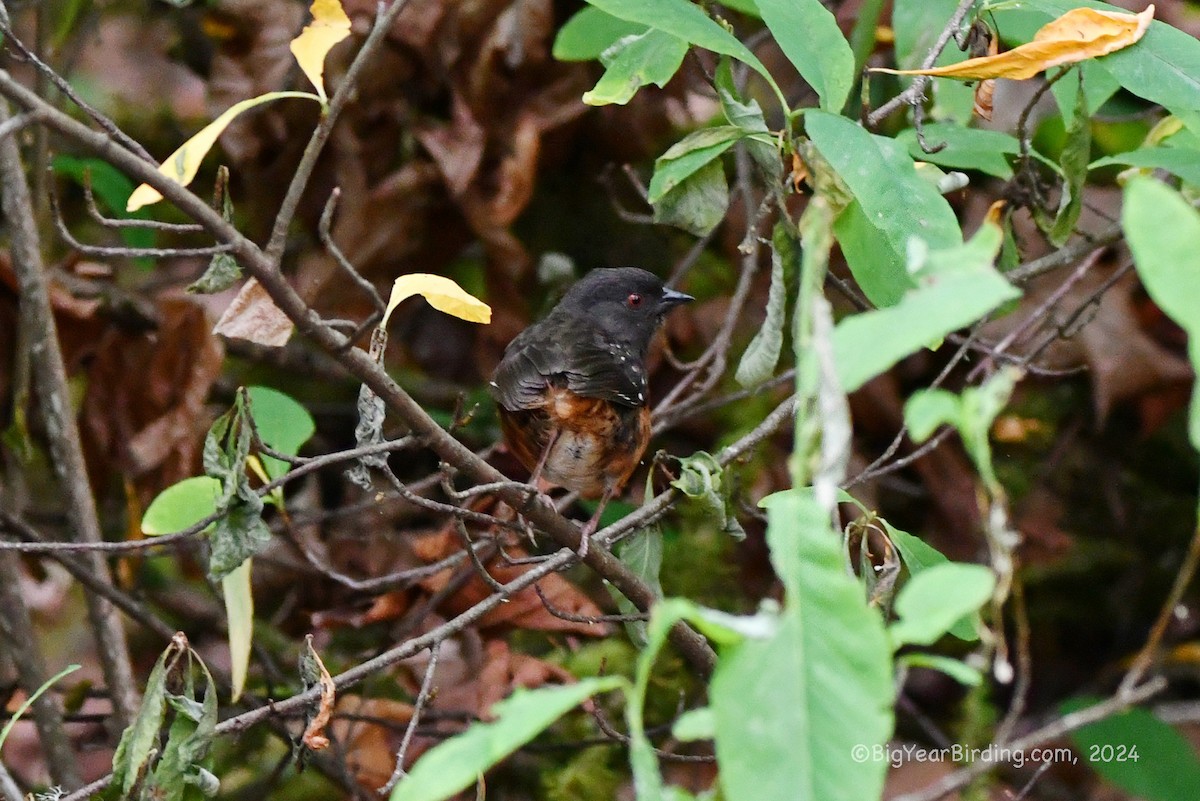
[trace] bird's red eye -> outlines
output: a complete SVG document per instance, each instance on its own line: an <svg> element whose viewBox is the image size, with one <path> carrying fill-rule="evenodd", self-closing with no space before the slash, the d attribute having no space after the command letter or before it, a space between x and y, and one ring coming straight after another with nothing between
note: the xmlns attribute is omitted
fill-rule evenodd
<svg viewBox="0 0 1200 801"><path fill-rule="evenodd" d="M626 303L631 308L638 308L642 303L643 299L641 295L637 293L632 293L628 295Z"/></svg>

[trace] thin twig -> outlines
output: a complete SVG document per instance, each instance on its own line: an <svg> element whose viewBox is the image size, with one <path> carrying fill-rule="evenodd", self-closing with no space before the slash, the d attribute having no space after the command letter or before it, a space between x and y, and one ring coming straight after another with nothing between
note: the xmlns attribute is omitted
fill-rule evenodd
<svg viewBox="0 0 1200 801"><path fill-rule="evenodd" d="M400 746L397 752L395 768L390 778L377 792L381 795L387 795L401 778L406 774L403 767L408 749L425 705L430 697L442 640L432 643L430 656L417 697L414 703L411 715Z"/></svg>

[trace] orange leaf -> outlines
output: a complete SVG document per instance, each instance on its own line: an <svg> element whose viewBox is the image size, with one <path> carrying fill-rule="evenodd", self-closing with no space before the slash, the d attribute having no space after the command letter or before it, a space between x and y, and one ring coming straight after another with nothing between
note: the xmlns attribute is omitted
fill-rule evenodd
<svg viewBox="0 0 1200 801"><path fill-rule="evenodd" d="M1017 80L1028 79L1051 67L1073 63L1105 55L1132 45L1141 39L1153 18L1154 6L1150 5L1142 12L1136 15L1100 11L1089 8L1073 9L1040 29L1032 41L1001 54L974 58L952 65L921 70L897 70L877 68L873 71L902 75L923 75L971 80L1002 78Z"/></svg>

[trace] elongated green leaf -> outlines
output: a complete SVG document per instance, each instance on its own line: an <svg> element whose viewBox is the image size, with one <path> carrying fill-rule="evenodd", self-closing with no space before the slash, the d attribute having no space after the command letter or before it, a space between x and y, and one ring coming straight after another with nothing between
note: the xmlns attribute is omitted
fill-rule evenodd
<svg viewBox="0 0 1200 801"><path fill-rule="evenodd" d="M622 563L651 589L657 599L661 599L663 595L660 579L663 553L663 534L657 526L651 526L618 543L615 553ZM643 647L647 641L646 622L639 620L633 620L625 624L626 631L632 642ZM621 614L626 615L636 614L639 610L635 605L610 583L605 583Z"/></svg>
<svg viewBox="0 0 1200 801"><path fill-rule="evenodd" d="M1200 251L1200 214L1178 193L1153 178L1137 177L1126 184L1122 214L1122 225L1140 277L1147 291L1158 306L1188 333L1191 364L1200 371L1200 285L1197 279L1197 255ZM1193 391L1189 416L1189 436L1194 447L1200 448L1200 394Z"/></svg>
<svg viewBox="0 0 1200 801"><path fill-rule="evenodd" d="M248 388L254 422L261 440L275 450L291 456L297 455L301 446L309 440L315 432L315 424L311 415L302 405L289 396L276 390L260 386L254 386ZM262 462L265 470L272 479L280 477L291 468L286 462L263 455Z"/></svg>
<svg viewBox="0 0 1200 801"><path fill-rule="evenodd" d="M1090 169L1116 164L1121 164L1148 169L1162 169L1179 177L1189 184L1200 187L1200 150L1188 148L1159 146L1143 148L1129 152L1101 158L1091 164Z"/></svg>
<svg viewBox="0 0 1200 801"><path fill-rule="evenodd" d="M835 362L844 391L851 392L911 353L939 342L945 335L980 319L983 315L1019 295L1019 291L1009 283L991 266L1004 236L998 226L986 223L967 244L929 254L933 261L954 266L928 276L924 285L904 296L903 300L892 307L861 313L844 319L837 325L833 337Z"/></svg>
<svg viewBox="0 0 1200 801"><path fill-rule="evenodd" d="M588 0L591 4L615 17L661 30L692 44L717 53L731 56L748 65L765 78L782 102L782 94L770 73L758 58L735 36L704 13L700 7L686 0Z"/></svg>
<svg viewBox="0 0 1200 801"><path fill-rule="evenodd" d="M642 34L648 26L619 19L593 6L587 6L571 17L558 31L552 50L553 57L562 61L586 61L598 59L602 53L624 36Z"/></svg>
<svg viewBox="0 0 1200 801"><path fill-rule="evenodd" d="M1082 209L1082 197L1090 160L1091 134L1090 113L1081 78L1078 87L1073 116L1067 130L1067 138L1060 160L1063 178L1059 207L1047 236L1056 247L1061 247L1070 237Z"/></svg>
<svg viewBox="0 0 1200 801"><path fill-rule="evenodd" d="M933 249L949 248L961 244L962 236L955 214L945 199L931 186L917 175L911 158L895 140L870 134L856 124L842 117L818 111L806 113L806 129L814 145L852 192L862 213L863 229L855 230L855 237L860 240L852 244L846 241L846 230L835 228L852 271L872 302L883 307L896 303L913 284L903 260L910 238L920 239ZM862 251L888 245L888 261L864 263L856 258Z"/></svg>
<svg viewBox="0 0 1200 801"><path fill-rule="evenodd" d="M473 724L464 732L441 743L423 755L392 792L391 801L441 801L474 784L483 773L536 736L565 713L593 695L622 687L626 682L620 677L586 678L575 684L529 690L519 688L508 698L493 706L494 722Z"/></svg>
<svg viewBox="0 0 1200 801"><path fill-rule="evenodd" d="M854 56L832 13L817 0L755 0L761 15L782 50L801 75L819 93L821 109L837 113L844 106L855 78Z"/></svg>
<svg viewBox="0 0 1200 801"><path fill-rule="evenodd" d="M703 129L690 134L675 144L656 160L655 171L648 188L647 200L652 204L659 202L670 192L696 173L718 158L746 134L741 128L730 125Z"/></svg>
<svg viewBox="0 0 1200 801"><path fill-rule="evenodd" d="M799 249L785 224L776 224L773 239L771 283L766 308L766 315L762 325L745 350L736 372L736 380L744 387L756 386L772 376L777 365L782 348L787 299L786 272L795 270L795 258ZM785 261L789 265L785 271Z"/></svg>
<svg viewBox="0 0 1200 801"><path fill-rule="evenodd" d="M197 691L190 663L182 682L182 694L167 693L166 700L174 715L161 756L148 779L143 797L164 801L197 801L214 796L219 783L209 770L213 762L207 757L214 737L217 718L217 695L212 677L206 666L194 652L189 652L189 661L197 663L205 682L203 697Z"/></svg>
<svg viewBox="0 0 1200 801"><path fill-rule="evenodd" d="M885 741L892 731L890 650L879 615L868 607L860 585L846 571L838 537L811 493L780 492L765 501L769 517L767 537L773 564L786 589L786 604L776 631L765 639L749 639L723 650L711 687L710 697L716 724L716 745L722 789L729 801L854 801L880 797L886 766L885 762L861 764L851 758L854 746L872 747Z"/></svg>
<svg viewBox="0 0 1200 801"><path fill-rule="evenodd" d="M983 678L980 671L958 660L934 654L914 652L904 654L898 657L897 662L910 667L924 667L936 670L946 674L965 686L974 687L981 684Z"/></svg>
<svg viewBox="0 0 1200 801"><path fill-rule="evenodd" d="M36 701L41 696L62 678L81 668L79 664L71 664L47 680L23 701L14 712L12 712L4 726L0 728L0 748L2 748L14 726Z"/></svg>
<svg viewBox="0 0 1200 801"><path fill-rule="evenodd" d="M593 89L583 95L583 102L589 105L626 104L642 86L649 84L663 87L678 70L688 49L687 42L660 30L651 29L639 34L631 34L620 39L600 56L607 69Z"/></svg>
<svg viewBox="0 0 1200 801"><path fill-rule="evenodd" d="M921 571L911 576L896 597L895 611L899 619L889 627L888 631L894 649L907 644L929 645L948 632L952 626L964 616L974 612L990 597L995 585L995 577L991 570L979 565L946 562Z"/></svg>
<svg viewBox="0 0 1200 801"><path fill-rule="evenodd" d="M1093 110L1098 110L1121 88L1119 82L1109 74L1102 64L1094 60L1079 63L1074 67L1083 83L1083 89L1087 107ZM1071 119L1075 113L1078 95L1074 80L1070 77L1052 84L1051 91L1054 95L1064 120Z"/></svg>
<svg viewBox="0 0 1200 801"><path fill-rule="evenodd" d="M937 153L926 153L921 149L914 129L906 129L896 136L896 140L904 145L913 159L955 169L976 170L1003 179L1012 178L1013 170L1005 156L1015 156L1019 151L1019 143L1016 138L1001 132L969 128L949 123L931 123L924 127L927 143L947 145Z"/></svg>
<svg viewBox="0 0 1200 801"><path fill-rule="evenodd" d="M1193 747L1180 732L1144 709L1133 709L1078 729L1070 735L1082 759L1108 781L1135 797L1149 801L1192 801L1200 784L1200 762ZM1063 704L1062 713L1067 714L1101 702L1100 698L1079 698Z"/></svg>
<svg viewBox="0 0 1200 801"><path fill-rule="evenodd" d="M171 665L180 657L180 651L174 641L159 657L147 681L140 708L134 721L124 732L113 756L113 771L112 786L120 788L122 796L127 796L139 778L147 768L158 745L159 732L166 713L166 687L167 675Z"/></svg>

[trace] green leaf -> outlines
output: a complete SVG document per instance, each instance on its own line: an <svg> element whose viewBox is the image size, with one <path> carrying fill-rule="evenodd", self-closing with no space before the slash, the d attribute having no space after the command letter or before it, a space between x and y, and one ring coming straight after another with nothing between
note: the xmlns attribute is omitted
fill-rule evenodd
<svg viewBox="0 0 1200 801"><path fill-rule="evenodd" d="M1120 89L1120 85L1096 59L1077 63L1074 67L1083 83L1083 88L1087 108L1098 110ZM1075 115L1078 93L1069 78L1057 82L1050 88L1057 102L1063 120L1071 119Z"/></svg>
<svg viewBox="0 0 1200 801"><path fill-rule="evenodd" d="M926 141L933 144L946 144L945 148L935 153L926 153L920 148L915 129L905 129L896 136L896 140L904 145L913 159L955 169L975 170L1003 179L1012 178L1013 172L1006 155L1016 155L1019 151L1019 143L1016 138L1002 132L969 128L949 123L931 123L924 126Z"/></svg>
<svg viewBox="0 0 1200 801"><path fill-rule="evenodd" d="M173 641L159 657L147 681L138 713L132 724L124 731L113 756L113 774L111 786L120 789L121 797L127 797L135 784L147 769L159 743L159 734L166 712L166 685L168 673L180 657L181 651L177 642Z"/></svg>
<svg viewBox="0 0 1200 801"><path fill-rule="evenodd" d="M700 7L686 0L588 0L591 4L616 17L663 31L689 43L717 53L731 56L748 65L762 76L772 88L783 108L787 108L783 94L769 72L759 59L734 35L708 16Z"/></svg>
<svg viewBox="0 0 1200 801"><path fill-rule="evenodd" d="M897 658L897 662L909 667L923 667L937 670L949 676L965 686L972 687L980 686L983 678L981 672L959 660L934 654L913 652L901 655Z"/></svg>
<svg viewBox="0 0 1200 801"><path fill-rule="evenodd" d="M231 287L241 279L243 275L240 266L234 257L228 253L216 253L212 258L204 273L195 281L187 286L186 292L200 294L212 294L221 292Z"/></svg>
<svg viewBox="0 0 1200 801"><path fill-rule="evenodd" d="M721 222L728 206L729 194L723 166L718 159L707 163L682 182L664 194L654 205L654 219L657 223L675 226L698 236L704 236Z"/></svg>
<svg viewBox="0 0 1200 801"><path fill-rule="evenodd" d="M895 51L898 68L905 69L918 68L959 4L958 0L896 0L893 4L892 25L895 36ZM970 124L973 112L974 88L959 81L934 78L927 90L934 100L927 117L930 121L950 119L962 125ZM935 61L935 66L944 66L957 63L965 59L967 55L956 47L952 40ZM901 77L901 83L908 86L912 78Z"/></svg>
<svg viewBox="0 0 1200 801"><path fill-rule="evenodd" d="M904 296L902 301L892 307L862 313L843 319L835 329L833 339L835 360L843 390L852 392L908 355L940 341L945 335L980 319L983 315L1020 294L991 266L1004 236L998 226L986 223L967 244L925 254L917 276L924 284Z"/></svg>
<svg viewBox="0 0 1200 801"><path fill-rule="evenodd" d="M773 375L782 349L787 300L787 286L784 264L788 262L788 269L794 272L798 248L788 226L779 222L775 227L773 237L771 283L766 308L765 319L746 349L736 371L736 379L743 387L753 387L765 381Z"/></svg>
<svg viewBox="0 0 1200 801"><path fill-rule="evenodd" d="M222 591L228 626L228 637L231 659L231 702L237 702L244 688L248 670L253 634L254 603L251 588L252 559L246 559L222 579Z"/></svg>
<svg viewBox="0 0 1200 801"><path fill-rule="evenodd" d="M211 580L221 581L246 560L262 551L270 541L270 530L261 517L263 504L260 498L256 504L239 497L233 502L224 516L219 518L210 536L211 551L208 572Z"/></svg>
<svg viewBox="0 0 1200 801"><path fill-rule="evenodd" d="M817 0L755 0L764 21L782 50L801 75L819 95L821 108L834 113L839 112L845 104L855 78L854 56L832 13Z"/></svg>
<svg viewBox="0 0 1200 801"><path fill-rule="evenodd" d="M917 390L905 403L904 416L909 435L917 443L925 441L942 425L959 426L962 415L962 405L959 397L953 393L940 389Z"/></svg>
<svg viewBox="0 0 1200 801"><path fill-rule="evenodd" d="M247 389L251 402L251 411L260 439L273 449L291 456L297 455L301 446L309 440L315 432L315 423L309 412L299 403L289 396L276 390L260 386L252 386ZM261 459L265 470L272 480L286 474L291 466L280 460L263 455Z"/></svg>
<svg viewBox="0 0 1200 801"><path fill-rule="evenodd" d="M145 219L150 216L145 212L128 213L125 209L128 199L134 188L133 184L124 174L108 163L98 158L82 158L61 154L51 158L51 167L56 174L68 177L81 186L85 186L89 172L94 196L98 203L109 215L118 219ZM122 228L119 232L124 245L134 248L150 248L156 245L156 231L145 228Z"/></svg>
<svg viewBox="0 0 1200 801"><path fill-rule="evenodd" d="M1147 710L1135 708L1078 729L1070 735L1082 759L1108 781L1130 795L1146 801L1194 801L1200 782L1200 762L1192 745L1175 728L1160 720ZM1100 698L1077 698L1062 705L1062 713L1067 714L1101 702Z"/></svg>
<svg viewBox="0 0 1200 801"><path fill-rule="evenodd" d="M182 678L183 696L168 692L165 698L174 715L161 756L147 780L142 797L165 801L195 801L215 795L219 785L209 770L212 761L206 758L214 736L217 719L217 694L211 675L202 661L189 648L187 672ZM192 659L197 663L205 679L205 690L202 701L197 700L198 696L190 667Z"/></svg>
<svg viewBox="0 0 1200 801"><path fill-rule="evenodd" d="M1091 127L1088 106L1081 77L1078 87L1073 116L1067 130L1067 139L1060 158L1063 178L1059 207L1047 236L1056 247L1060 247L1070 238L1082 209L1082 196L1088 172L1091 144Z"/></svg>
<svg viewBox="0 0 1200 801"><path fill-rule="evenodd" d="M990 598L995 586L995 577L991 570L981 565L947 562L921 571L910 577L897 595L894 609L899 619L887 629L895 650L906 644L930 645L946 633L965 615L975 612Z"/></svg>
<svg viewBox="0 0 1200 801"><path fill-rule="evenodd" d="M921 539L907 532L893 526L882 518L877 518L884 527L889 539L899 552L901 559L912 575L926 569L949 561L942 553Z"/></svg>
<svg viewBox="0 0 1200 801"><path fill-rule="evenodd" d="M732 75L731 60L725 56L719 60L714 82L723 113L730 124L742 130L747 135L740 141L750 156L764 183L773 184L778 182L781 165L780 145L768 128L760 105L756 100L743 98L736 86Z"/></svg>
<svg viewBox="0 0 1200 801"><path fill-rule="evenodd" d="M764 639L748 639L723 649L709 692L716 723L716 746L722 790L730 801L856 801L881 797L886 764L853 762L853 746L883 744L892 732L892 687L890 650L879 614L867 606L861 585L847 573L839 539L813 495L794 492L777 493L767 505L769 520L767 535L773 564L786 589L786 605L775 632Z"/></svg>
<svg viewBox="0 0 1200 801"><path fill-rule="evenodd" d="M576 13L558 31L553 45L552 56L561 61L586 61L598 59L602 53L623 37L646 32L647 26L619 19L593 6L587 6Z"/></svg>
<svg viewBox="0 0 1200 801"><path fill-rule="evenodd" d="M1100 158L1090 165L1090 169L1116 164L1122 164L1145 169L1161 169L1179 177L1185 182L1200 188L1200 151L1188 148L1159 146L1143 148L1129 152Z"/></svg>
<svg viewBox="0 0 1200 801"><path fill-rule="evenodd" d="M493 722L473 724L464 732L445 741L426 752L392 791L391 801L441 801L471 786L486 771L535 737L565 713L593 695L626 686L624 678L612 676L583 679L575 684L527 690L518 687L509 698L492 706Z"/></svg>
<svg viewBox="0 0 1200 801"><path fill-rule="evenodd" d="M163 490L151 503L144 513L141 526L143 533L150 536L172 533L186 529L216 512L221 494L221 482L209 476L199 476L185 479Z"/></svg>
<svg viewBox="0 0 1200 801"><path fill-rule="evenodd" d="M1125 187L1121 222L1142 283L1159 308L1187 332L1191 364L1200 371L1200 282L1196 280L1196 254L1200 252L1200 215L1180 194L1153 178L1135 177ZM1189 437L1194 447L1200 448L1200 393L1193 391L1189 415Z"/></svg>
<svg viewBox="0 0 1200 801"><path fill-rule="evenodd" d="M693 132L667 150L655 163L655 171L648 188L647 200L652 204L658 203L669 193L719 157L745 135L741 128L734 126L718 126Z"/></svg>
<svg viewBox="0 0 1200 801"><path fill-rule="evenodd" d="M672 734L676 739L687 742L692 741L713 739L716 731L715 716L711 708L706 707L688 710L677 718L672 726Z"/></svg>
<svg viewBox="0 0 1200 801"><path fill-rule="evenodd" d="M663 551L663 536L657 525L643 530L621 541L615 549L615 554L622 563L651 589L656 599L661 599L663 595L660 579ZM643 647L647 641L646 621L636 620L625 623L625 628L632 642ZM620 613L624 615L635 614L640 610L610 583L605 583L618 607Z"/></svg>
<svg viewBox="0 0 1200 801"><path fill-rule="evenodd" d="M630 34L620 39L601 54L601 61L606 65L606 71L593 89L583 95L583 102L589 105L626 104L643 85L651 84L663 87L678 70L688 49L687 42L662 31L651 29L639 34Z"/></svg>
<svg viewBox="0 0 1200 801"><path fill-rule="evenodd" d="M913 284L900 257L907 252L910 238L922 239L931 249L951 248L962 243L962 235L954 212L938 191L918 176L911 159L896 140L870 134L848 119L819 111L811 111L805 114L806 130L816 148L854 194L868 228L856 234L869 240L847 250L843 230L837 235L844 247L851 270L872 302L882 306L895 304ZM877 247L887 243L890 257L886 263L864 263L853 258L866 248ZM871 274L883 267L884 274Z"/></svg>
<svg viewBox="0 0 1200 801"><path fill-rule="evenodd" d="M698 451L689 456L677 459L681 466L680 476L671 481L671 485L680 491L691 500L698 502L722 531L739 540L745 539L745 533L733 514L727 509L729 489L724 484L724 469L710 453Z"/></svg>
<svg viewBox="0 0 1200 801"><path fill-rule="evenodd" d="M14 712L12 712L4 726L0 728L0 748L2 748L14 726L36 701L42 695L61 679L73 672L80 669L81 665L73 664L68 666L47 680L23 701Z"/></svg>

